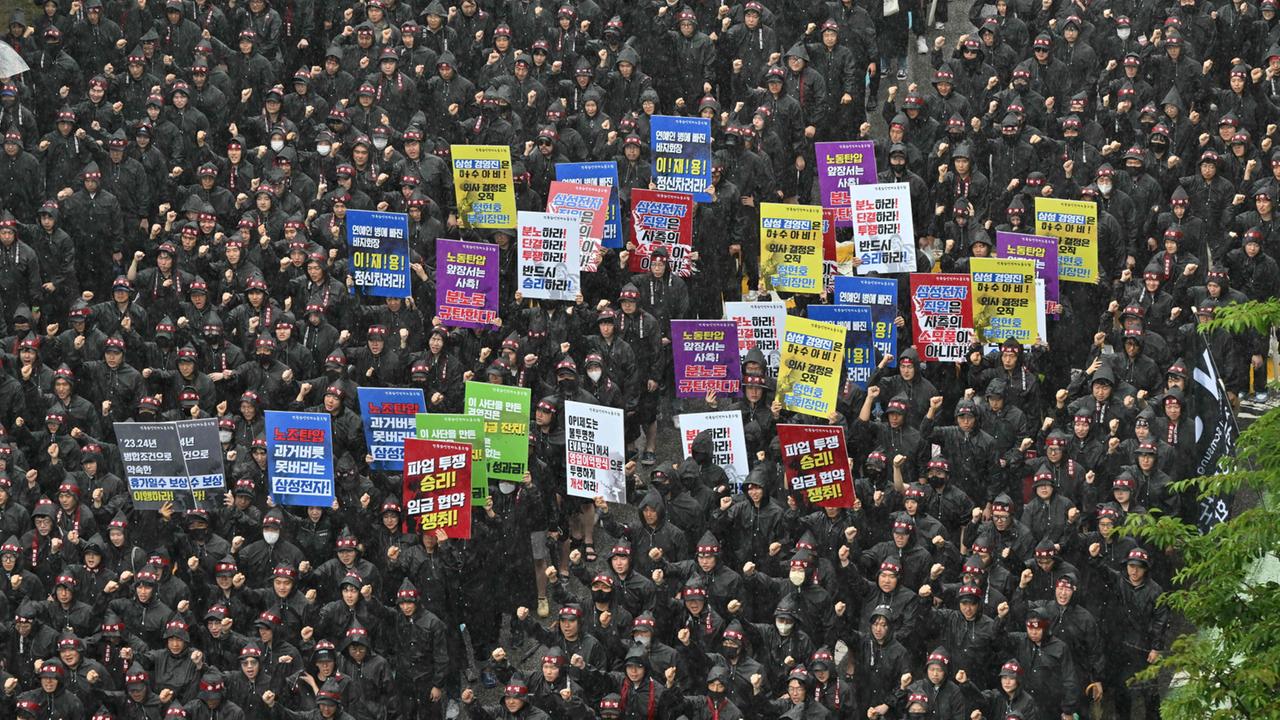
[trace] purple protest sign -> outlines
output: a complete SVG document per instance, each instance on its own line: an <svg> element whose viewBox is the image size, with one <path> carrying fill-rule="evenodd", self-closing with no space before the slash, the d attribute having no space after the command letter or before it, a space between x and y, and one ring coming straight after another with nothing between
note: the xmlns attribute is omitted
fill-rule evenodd
<svg viewBox="0 0 1280 720"><path fill-rule="evenodd" d="M843 141L839 142L820 142L816 144L817 173L821 198L823 207L835 209L835 224L839 227L852 227L852 209L848 186L875 183L877 179L877 168L873 141Z"/></svg>
<svg viewBox="0 0 1280 720"><path fill-rule="evenodd" d="M996 256L1000 258L1015 259L1029 259L1035 262L1037 277L1044 281L1045 289L1046 314L1058 316L1060 302L1058 268L1058 239L1051 237L1001 231L996 231Z"/></svg>
<svg viewBox="0 0 1280 720"><path fill-rule="evenodd" d="M484 329L489 327L497 315L499 299L499 248L488 244L442 239L438 239L436 245L436 314L445 326Z"/></svg>
<svg viewBox="0 0 1280 720"><path fill-rule="evenodd" d="M683 398L702 398L711 390L722 396L737 396L740 392L741 367L739 361L736 323L731 320L673 320L671 324L673 341L672 345L677 396Z"/></svg>

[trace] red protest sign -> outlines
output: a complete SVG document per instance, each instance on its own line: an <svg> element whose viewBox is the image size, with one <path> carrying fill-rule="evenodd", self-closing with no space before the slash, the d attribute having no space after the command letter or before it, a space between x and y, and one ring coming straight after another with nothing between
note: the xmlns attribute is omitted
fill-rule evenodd
<svg viewBox="0 0 1280 720"><path fill-rule="evenodd" d="M406 438L404 448L403 498L406 519L405 530L413 529L425 533L433 533L442 529L449 539L469 539L471 535L471 475L472 449L471 444Z"/></svg>
<svg viewBox="0 0 1280 720"><path fill-rule="evenodd" d="M637 188L632 190L632 242L635 246L630 255L629 268L631 272L644 272L648 270L652 250L663 245L669 252L669 271L684 278L692 273L692 262L687 256L692 250L692 234L695 203L692 195L686 193L664 192Z"/></svg>
<svg viewBox="0 0 1280 720"><path fill-rule="evenodd" d="M969 347L975 340L970 278L968 274L927 274L911 273L910 280L912 314L916 348L921 360L933 362L965 362Z"/></svg>
<svg viewBox="0 0 1280 720"><path fill-rule="evenodd" d="M855 499L843 427L835 426L781 424L776 427L782 451L784 476L789 491L803 493L810 503L823 507L852 507Z"/></svg>

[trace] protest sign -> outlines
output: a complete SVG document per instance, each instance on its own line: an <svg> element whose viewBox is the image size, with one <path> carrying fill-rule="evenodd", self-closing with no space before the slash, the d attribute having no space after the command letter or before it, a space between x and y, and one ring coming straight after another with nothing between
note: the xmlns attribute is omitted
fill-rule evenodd
<svg viewBox="0 0 1280 720"><path fill-rule="evenodd" d="M518 483L523 481L523 477L528 468L529 420L531 413L531 389L468 381L465 388L465 414L483 418L486 453L489 462L488 477L492 480Z"/></svg>
<svg viewBox="0 0 1280 720"><path fill-rule="evenodd" d="M172 503L179 512L191 502L190 484L179 436L174 424L169 422L146 423L116 422L114 427L134 508L142 510L158 510L166 503Z"/></svg>
<svg viewBox="0 0 1280 720"><path fill-rule="evenodd" d="M764 281L766 289L808 294L818 294L822 292L823 261L822 208L815 206L762 203L760 209L760 277Z"/></svg>
<svg viewBox="0 0 1280 720"><path fill-rule="evenodd" d="M749 471L749 463L741 413L735 410L703 413L684 413L676 416L684 458L691 457L693 440L704 430L710 431L712 461L723 469L732 485L738 488L745 479Z"/></svg>
<svg viewBox="0 0 1280 720"><path fill-rule="evenodd" d="M1052 237L1058 239L1058 278L1063 281L1073 282L1096 283L1099 277L1097 205L1092 202L1035 197L1035 230L1038 235Z"/></svg>
<svg viewBox="0 0 1280 720"><path fill-rule="evenodd" d="M855 499L843 427L836 425L803 425L779 424L777 430L782 452L784 477L788 491L803 494L809 502L820 507L852 507Z"/></svg>
<svg viewBox="0 0 1280 720"><path fill-rule="evenodd" d="M711 202L711 197L706 189L711 183L711 122L709 118L663 116L655 115L650 118L650 149L653 155L652 171L655 188L660 191L691 193L697 202Z"/></svg>
<svg viewBox="0 0 1280 720"><path fill-rule="evenodd" d="M580 245L577 239L578 232L576 218L547 213L520 211L519 219L518 289L525 298L538 298L556 300L574 300L581 287L580 276Z"/></svg>
<svg viewBox="0 0 1280 720"><path fill-rule="evenodd" d="M608 212L604 228L603 245L608 248L622 248L624 240L621 206L618 188L618 174L616 161L607 161L572 163L557 163L556 168L556 179L565 182L609 188L609 197Z"/></svg>
<svg viewBox="0 0 1280 720"><path fill-rule="evenodd" d="M609 188L592 185L570 183L561 181L551 181L546 212L576 218L580 248L580 269L586 271L597 271L602 255L602 245L605 223L608 212L610 192Z"/></svg>
<svg viewBox="0 0 1280 720"><path fill-rule="evenodd" d="M912 316L916 349L922 361L966 362L968 349L976 340L971 299L971 280L968 274L927 274L913 273L910 277Z"/></svg>
<svg viewBox="0 0 1280 720"><path fill-rule="evenodd" d="M218 422L216 418L206 418L175 421L175 427L183 454L193 506L208 509L222 508L223 493L226 489L225 472L222 447L219 437Z"/></svg>
<svg viewBox="0 0 1280 720"><path fill-rule="evenodd" d="M823 288L829 294L834 294L834 278L838 276L850 276L854 274L852 262L854 247L853 241L837 242L837 235L835 223L835 209L823 207Z"/></svg>
<svg viewBox="0 0 1280 720"><path fill-rule="evenodd" d="M671 324L676 394L679 398L702 398L711 390L722 396L735 396L740 394L741 366L738 359L737 325L732 320L672 320Z"/></svg>
<svg viewBox="0 0 1280 720"><path fill-rule="evenodd" d="M511 163L510 148L506 146L450 145L458 220L462 227L469 229L511 229L517 225L517 212Z"/></svg>
<svg viewBox="0 0 1280 720"><path fill-rule="evenodd" d="M1001 231L996 231L996 256L1000 258L1034 260L1036 267L1037 277L1044 281L1047 312L1053 315L1059 314L1060 299L1059 278L1058 239L1051 237Z"/></svg>
<svg viewBox="0 0 1280 720"><path fill-rule="evenodd" d="M839 392L839 382L843 360L845 329L841 326L789 315L785 318L782 349L782 365L780 369L776 396L781 399L787 410L821 418L828 418L835 408Z"/></svg>
<svg viewBox="0 0 1280 720"><path fill-rule="evenodd" d="M1032 344L1040 335L1036 303L1035 266L1034 261L970 257L972 291L973 323L980 342L984 344L998 344L1011 337L1026 345Z"/></svg>
<svg viewBox="0 0 1280 720"><path fill-rule="evenodd" d="M725 319L734 321L736 325L740 361L745 362L749 353L753 350L759 350L764 356L770 377L777 377L781 359L781 335L783 320L786 316L786 306L780 302L725 302L724 307Z"/></svg>
<svg viewBox="0 0 1280 720"><path fill-rule="evenodd" d="M270 494L277 505L330 507L334 496L334 468L330 414L282 411L265 411L265 435L267 447L267 475Z"/></svg>
<svg viewBox="0 0 1280 720"><path fill-rule="evenodd" d="M820 142L816 144L817 173L822 207L834 210L835 226L849 228L852 224L852 204L849 187L876 182L877 176L874 141L840 141L836 142Z"/></svg>
<svg viewBox="0 0 1280 720"><path fill-rule="evenodd" d="M910 272L916 267L915 239L909 185L905 183L877 183L866 185L851 186L848 190L851 196L855 253L861 262L857 269L859 276L877 271L880 275Z"/></svg>
<svg viewBox="0 0 1280 720"><path fill-rule="evenodd" d="M572 401L565 401L565 451L567 491L569 496L591 498L599 496L610 502L623 503L626 499L624 413L618 408Z"/></svg>
<svg viewBox="0 0 1280 720"><path fill-rule="evenodd" d="M394 388L358 387L357 391L368 451L374 460L371 467L376 470L400 472L403 466L403 438L415 436L415 415L426 411L424 393L421 388Z"/></svg>
<svg viewBox="0 0 1280 720"><path fill-rule="evenodd" d="M635 246L629 257L629 269L633 272L648 272L652 250L663 245L669 253L668 271L685 278L692 273L693 263L687 256L692 250L693 217L695 202L691 194L653 191L638 187L631 192L632 240Z"/></svg>
<svg viewBox="0 0 1280 720"><path fill-rule="evenodd" d="M465 443L405 438L402 452L404 459L403 490L402 499L405 510L405 529L427 534L442 530L448 539L469 539L471 535L471 482L472 447Z"/></svg>
<svg viewBox="0 0 1280 720"><path fill-rule="evenodd" d="M346 223L346 238L348 247L350 271L357 291L368 296L405 298L411 296L410 271L408 252L408 218L406 214L358 210L347 210Z"/></svg>
<svg viewBox="0 0 1280 720"><path fill-rule="evenodd" d="M808 310L808 317L813 320L835 324L845 328L845 365L849 380L865 389L876 366L874 347L872 310L865 306L843 305L809 305Z"/></svg>
<svg viewBox="0 0 1280 720"><path fill-rule="evenodd" d="M891 354L895 356L888 366L895 368L898 342L897 334L898 330L895 321L898 315L898 283L893 278L837 277L835 283L835 293L834 304L864 305L871 309L873 338L877 349L882 355Z"/></svg>
<svg viewBox="0 0 1280 720"><path fill-rule="evenodd" d="M462 327L480 329L489 329L497 316L499 301L499 249L496 245L445 239L436 240L436 315L446 327Z"/></svg>
<svg viewBox="0 0 1280 720"><path fill-rule="evenodd" d="M465 414L429 413L418 413L415 418L415 435L416 439L437 440L466 443L472 447L472 506L482 506L489 495L488 480L488 463L485 447L484 418Z"/></svg>

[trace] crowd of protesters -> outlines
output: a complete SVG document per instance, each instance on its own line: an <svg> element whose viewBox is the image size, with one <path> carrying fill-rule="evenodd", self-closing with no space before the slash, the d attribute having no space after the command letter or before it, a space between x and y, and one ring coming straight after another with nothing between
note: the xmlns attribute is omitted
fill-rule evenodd
<svg viewBox="0 0 1280 720"><path fill-rule="evenodd" d="M1114 532L1132 512L1198 516L1197 498L1168 488L1195 468L1199 412L1191 392L1198 348L1208 346L1233 401L1265 389L1269 336L1196 327L1223 305L1275 297L1279 277L1280 41L1276 1L1015 0L973 3L967 33L946 37L947 0L574 0L48 0L12 15L3 41L31 67L0 85L0 718L429 720L448 717L556 719L911 718L1013 720L1159 716L1157 683L1129 681L1168 647L1170 616L1159 602L1177 560ZM1089 201L1098 208L1099 283L1063 283L1060 313L1035 343L972 348L965 363L923 363L912 345L905 291L897 352L884 355L866 388L842 379L837 411L825 419L787 412L762 354L745 357L741 396L673 402L671 320L723 318L725 301L760 298L760 203L817 203L815 141L872 139L881 181L910 184L918 271L967 271L969 257L991 256L995 230L1027 231L1037 196ZM617 161L621 202L652 182L649 128L654 114L710 117L714 144L711 200L696 206L690 273L675 275L661 249L643 274L627 271L631 246L607 251L574 302L531 301L518 292L514 234L460 226L449 156L459 143L510 147L518 209L541 211L558 162ZM460 413L468 380L532 388L527 482L494 484L466 542L404 531L399 474L372 471L355 390L361 386L422 388L430 412ZM134 509L113 423L216 417L225 454L227 492L212 509ZM263 413L287 408L331 415L336 495L331 507L278 507L268 498ZM624 409L631 508L566 496L563 415L567 399ZM493 243L500 249L501 319L486 331L445 327L434 312L437 237ZM856 485L852 508L815 508L784 486L776 425L818 422L844 426ZM344 225L352 208L408 213L413 284L410 298L376 299L353 293ZM669 438L675 413L705 406L742 411L751 470L732 483L701 436L686 458ZM783 294L791 314L832 297Z"/></svg>

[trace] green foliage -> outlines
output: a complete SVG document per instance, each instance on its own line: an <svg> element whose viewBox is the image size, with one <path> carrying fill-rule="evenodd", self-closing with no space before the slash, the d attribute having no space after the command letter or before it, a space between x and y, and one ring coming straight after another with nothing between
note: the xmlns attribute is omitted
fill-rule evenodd
<svg viewBox="0 0 1280 720"><path fill-rule="evenodd" d="M1243 490L1259 494L1259 503L1220 524L1202 536L1195 526L1157 513L1147 516L1132 516L1121 530L1161 549L1177 551L1183 564L1174 577L1174 586L1161 601L1195 628L1175 640L1160 661L1140 674L1139 679L1153 679L1162 673L1174 675L1174 687L1162 704L1163 717L1173 720L1194 720L1238 718L1280 718L1280 584L1257 570L1264 559L1280 553L1280 409L1264 414L1240 435L1235 459L1227 463L1223 475L1185 480L1180 485L1203 496L1228 494Z"/></svg>
<svg viewBox="0 0 1280 720"><path fill-rule="evenodd" d="M1249 330L1265 334L1272 328L1280 325L1280 300L1272 299L1264 301L1252 301L1218 307L1215 312L1214 319L1203 325L1208 329L1222 329L1234 332Z"/></svg>

